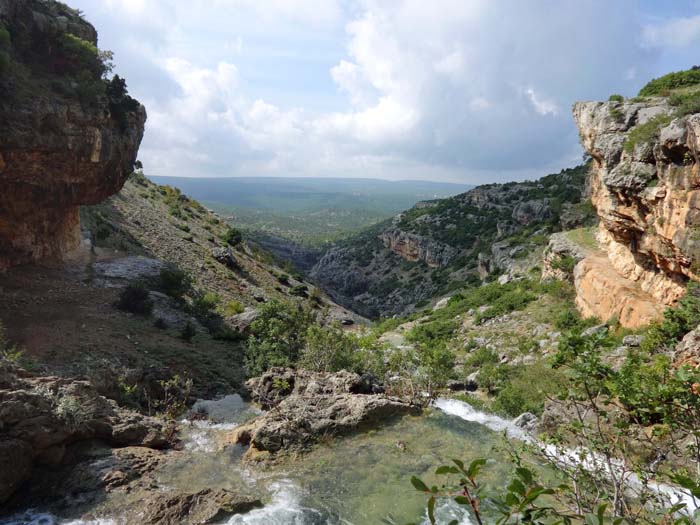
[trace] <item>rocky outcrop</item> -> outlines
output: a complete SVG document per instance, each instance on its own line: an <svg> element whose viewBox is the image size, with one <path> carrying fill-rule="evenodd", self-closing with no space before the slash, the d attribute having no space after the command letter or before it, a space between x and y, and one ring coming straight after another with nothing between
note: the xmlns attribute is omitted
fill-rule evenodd
<svg viewBox="0 0 700 525"><path fill-rule="evenodd" d="M131 445L159 448L167 444L166 429L159 420L119 408L114 402L99 395L94 387L88 382L55 377L23 377L27 374L5 362L0 362L0 502L4 501L16 491L30 477L33 465L58 465L63 459L68 444L96 438L112 446L120 447Z"/></svg>
<svg viewBox="0 0 700 525"><path fill-rule="evenodd" d="M575 265L586 257L591 251L572 241L567 232L560 232L551 235L547 246L544 252L542 264L542 279L545 280L553 279L563 281L573 281L573 272Z"/></svg>
<svg viewBox="0 0 700 525"><path fill-rule="evenodd" d="M663 315L664 305L657 301L650 295L642 291L636 283L621 276L611 264L608 256L604 254L589 256L577 264L574 270L574 280L576 287L576 297L575 302L583 318L596 317L604 321L616 318L622 326L635 329L646 325L659 319Z"/></svg>
<svg viewBox="0 0 700 525"><path fill-rule="evenodd" d="M318 373L280 368L273 368L260 377L250 380L247 384L253 398L269 411L235 430L228 441L250 446L245 456L249 459L263 459L282 451L297 451L305 449L323 437L346 434L369 426L381 424L395 417L410 413L417 409L406 402L384 395L381 387L374 378L342 371L334 374Z"/></svg>
<svg viewBox="0 0 700 525"><path fill-rule="evenodd" d="M577 103L574 107L574 115L584 147L594 160L594 169L591 180L592 202L600 219L599 241L607 253L606 285L601 287L600 278L593 269L606 265L601 260L593 261L577 272L578 303L582 310L602 318L623 308L627 311L619 316L626 326L640 325L645 317L658 317L665 306L672 304L684 293L684 282L700 278L700 184L698 165L700 114L677 116L664 98L655 98L644 102L593 102ZM607 299L595 293L611 294L612 279L620 280L619 288L638 291L631 300L620 295ZM645 126L646 134L639 133L639 126Z"/></svg>
<svg viewBox="0 0 700 525"><path fill-rule="evenodd" d="M400 315L415 311L431 299L463 284L485 278L497 271L511 278L524 274L539 263L545 235L562 229L562 225L589 225L594 214L590 206L586 205L588 164L584 164L534 181L483 185L451 198L421 202L390 220L373 226L328 248L308 274L337 301L369 317Z"/></svg>
<svg viewBox="0 0 700 525"><path fill-rule="evenodd" d="M0 270L25 262L65 256L80 245L79 206L98 202L119 190L132 170L143 134L146 115L144 108L128 96L123 85L109 84L100 78L105 68L96 52L97 36L95 29L75 12L59 3L36 0L0 0L0 26L8 29L11 36L9 52L10 64L0 76L0 174Z"/></svg>
<svg viewBox="0 0 700 525"><path fill-rule="evenodd" d="M196 493L190 494L162 494L156 495L144 501L144 509L139 516L139 523L146 525L176 524L187 525L198 525L221 522L233 514L245 513L253 509L263 507L261 500L244 497L225 489L205 489Z"/></svg>
<svg viewBox="0 0 700 525"><path fill-rule="evenodd" d="M433 268L438 268L447 266L452 259L459 253L456 249L448 245L430 239L414 233L405 232L398 228L391 228L384 231L380 234L380 238L385 246L390 250L406 260L413 262L421 261Z"/></svg>

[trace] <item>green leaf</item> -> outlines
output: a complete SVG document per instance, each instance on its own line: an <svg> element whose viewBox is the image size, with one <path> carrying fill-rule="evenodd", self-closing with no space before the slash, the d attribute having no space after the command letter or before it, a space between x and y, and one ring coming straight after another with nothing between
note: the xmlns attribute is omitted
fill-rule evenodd
<svg viewBox="0 0 700 525"><path fill-rule="evenodd" d="M478 474L480 470L486 463L486 459L480 458L481 459L476 459L470 463L469 467L467 470L467 476L472 479Z"/></svg>
<svg viewBox="0 0 700 525"><path fill-rule="evenodd" d="M522 482L516 478L511 481L507 488L511 493L516 493L524 497L526 493L526 489Z"/></svg>
<svg viewBox="0 0 700 525"><path fill-rule="evenodd" d="M428 515L431 525L435 525L436 521L435 520L435 516L434 512L435 510L436 498L433 496L431 496L428 501Z"/></svg>
<svg viewBox="0 0 700 525"><path fill-rule="evenodd" d="M439 467L438 467L436 471L436 475L453 474L458 474L459 470L455 467L444 465Z"/></svg>
<svg viewBox="0 0 700 525"><path fill-rule="evenodd" d="M516 467L516 472L523 482L527 485L531 484L533 480L533 476L532 472L528 469L524 467L518 467L517 469Z"/></svg>
<svg viewBox="0 0 700 525"><path fill-rule="evenodd" d="M415 476L411 477L411 482L415 489L422 492L430 492L430 491L427 485L419 478Z"/></svg>
<svg viewBox="0 0 700 525"><path fill-rule="evenodd" d="M455 496L454 501L460 505L471 505L469 498L465 496Z"/></svg>

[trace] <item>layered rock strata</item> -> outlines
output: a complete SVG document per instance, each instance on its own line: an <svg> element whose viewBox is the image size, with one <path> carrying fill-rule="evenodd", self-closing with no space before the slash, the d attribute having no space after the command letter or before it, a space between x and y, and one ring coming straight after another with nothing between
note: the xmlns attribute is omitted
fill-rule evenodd
<svg viewBox="0 0 700 525"><path fill-rule="evenodd" d="M660 317L664 307L674 303L683 294L686 280L700 278L700 181L698 171L700 114L677 116L665 98L654 98L644 102L584 102L575 104L573 112L584 148L592 156L594 163L590 184L593 204L600 219L598 239L606 254L605 258L594 257L583 261L576 270L577 304L584 315L592 315L605 319L617 316L625 326L635 328ZM640 128L649 132L642 135Z"/></svg>

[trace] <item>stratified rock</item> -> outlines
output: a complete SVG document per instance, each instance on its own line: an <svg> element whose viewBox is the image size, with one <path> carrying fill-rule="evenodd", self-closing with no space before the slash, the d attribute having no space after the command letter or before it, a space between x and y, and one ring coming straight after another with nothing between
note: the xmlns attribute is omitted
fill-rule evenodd
<svg viewBox="0 0 700 525"><path fill-rule="evenodd" d="M251 459L282 451L303 450L325 436L340 435L386 422L395 417L414 412L416 408L398 399L381 394L374 394L378 386L372 379L343 371L335 374L321 373L275 368L247 383L255 399L270 410L234 431L230 438L231 442L250 446L246 458Z"/></svg>
<svg viewBox="0 0 700 525"><path fill-rule="evenodd" d="M459 253L456 249L448 245L414 233L406 232L397 228L392 228L381 232L380 238L386 247L404 259L411 262L422 261L432 268L444 267L448 265L453 258Z"/></svg>
<svg viewBox="0 0 700 525"><path fill-rule="evenodd" d="M55 465L61 462L67 444L88 439L99 439L112 446L137 445L158 448L167 445L166 430L159 420L120 408L114 402L99 395L94 387L88 382L55 377L34 377L14 380L8 389L0 389L0 474L6 476L5 483L0 483L0 502L4 501L31 475L31 468L35 463Z"/></svg>
<svg viewBox="0 0 700 525"><path fill-rule="evenodd" d="M146 115L144 107L127 96L98 94L96 87L106 88L98 72L85 65L78 76L75 53L64 42L77 38L93 45L97 44L96 30L74 11L60 3L37 0L0 0L0 23L8 29L11 36L9 55L13 66L0 76L0 197L0 271L9 266L46 258L63 257L80 245L79 205L96 203L119 191L132 170L143 134ZM94 96L87 95L87 90L95 90Z"/></svg>
<svg viewBox="0 0 700 525"><path fill-rule="evenodd" d="M139 523L143 525L202 525L212 523L221 522L231 515L244 513L263 506L260 500L242 496L224 489L205 489L196 493L190 494L160 494L147 499L143 505L145 510L139 514Z"/></svg>
<svg viewBox="0 0 700 525"><path fill-rule="evenodd" d="M595 315L603 320L616 315L624 326L635 327L660 318L663 308L674 303L684 292L684 285L688 278L700 280L700 189L697 152L700 145L700 114L674 117L675 108L670 107L665 98L654 98L646 102L584 102L575 104L573 112L584 147L594 160L594 168L591 180L592 202L600 219L599 240L607 253L607 263L598 259L580 270L576 279L577 303L585 315ZM661 115L657 132L650 140L624 147L631 130Z"/></svg>

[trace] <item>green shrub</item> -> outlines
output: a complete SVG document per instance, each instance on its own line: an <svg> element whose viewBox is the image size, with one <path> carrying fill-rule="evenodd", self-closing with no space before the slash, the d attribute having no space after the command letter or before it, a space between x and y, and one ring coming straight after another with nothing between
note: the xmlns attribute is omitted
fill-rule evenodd
<svg viewBox="0 0 700 525"><path fill-rule="evenodd" d="M453 318L448 320L436 320L416 325L410 330L406 336L407 341L418 344L427 345L442 341L446 341L452 338L458 326Z"/></svg>
<svg viewBox="0 0 700 525"><path fill-rule="evenodd" d="M117 308L129 312L141 315L147 316L151 314L153 307L153 303L149 296L149 292L143 283L132 283L123 289L116 304Z"/></svg>
<svg viewBox="0 0 700 525"><path fill-rule="evenodd" d="M669 73L659 78L651 80L639 91L638 96L643 97L664 95L670 91L676 89L700 84L700 69L696 66L688 70Z"/></svg>
<svg viewBox="0 0 700 525"><path fill-rule="evenodd" d="M643 124L639 124L632 128L627 137L623 145L623 149L628 153L632 153L638 144L648 144L656 139L661 128L667 125L673 120L673 116L665 114L659 114Z"/></svg>
<svg viewBox="0 0 700 525"><path fill-rule="evenodd" d="M294 366L298 360L305 346L307 329L315 322L315 316L310 309L274 300L264 304L260 309L259 316L250 326L251 335L248 341L248 346L245 361L251 375L259 375L273 366Z"/></svg>
<svg viewBox="0 0 700 525"><path fill-rule="evenodd" d="M572 274L575 267L578 261L575 257L569 255L565 255L556 259L552 262L552 267L563 272L568 274Z"/></svg>
<svg viewBox="0 0 700 525"><path fill-rule="evenodd" d="M227 244L233 247L237 246L242 242L243 238L242 233L237 229L230 226L222 236L221 240Z"/></svg>
<svg viewBox="0 0 700 525"><path fill-rule="evenodd" d="M182 299L182 297L190 292L192 284L192 278L185 272L175 267L166 267L161 270L159 280L159 289L164 293L176 299Z"/></svg>
<svg viewBox="0 0 700 525"><path fill-rule="evenodd" d="M230 300L223 306L222 311L224 315L229 317L243 313L245 310L245 306L241 302L234 300Z"/></svg>
<svg viewBox="0 0 700 525"><path fill-rule="evenodd" d="M669 348L673 346L687 333L700 325L700 285L694 282L690 282L687 287L685 296L674 306L665 310L663 322L653 325L646 331L641 347L643 351L650 353Z"/></svg>
<svg viewBox="0 0 700 525"><path fill-rule="evenodd" d="M192 312L199 320L205 320L210 317L211 317L220 302L220 296L213 292L208 292L204 293L198 293L194 298L192 304Z"/></svg>
<svg viewBox="0 0 700 525"><path fill-rule="evenodd" d="M191 341L197 333L196 329L194 325L191 321L187 321L187 322L182 328L179 335L181 339L187 342L191 342Z"/></svg>
<svg viewBox="0 0 700 525"><path fill-rule="evenodd" d="M308 286L301 284L297 285L296 285L291 288L289 293L292 295L302 297L307 297L308 295Z"/></svg>
<svg viewBox="0 0 700 525"><path fill-rule="evenodd" d="M624 102L624 98L622 95L618 94L611 94L608 100L611 102L617 102L621 103Z"/></svg>
<svg viewBox="0 0 700 525"><path fill-rule="evenodd" d="M488 364L494 365L498 363L499 359L497 354L495 351L485 347L479 347L474 350L466 359L464 364L465 374L466 375Z"/></svg>
<svg viewBox="0 0 700 525"><path fill-rule="evenodd" d="M309 370L328 372L334 372L343 369L352 370L354 354L357 348L356 340L351 336L345 334L337 322L330 326L324 327L314 324L307 329L305 345L300 355L299 366Z"/></svg>
<svg viewBox="0 0 700 525"><path fill-rule="evenodd" d="M507 379L498 391L492 407L495 411L511 417L516 417L526 411L538 415L542 414L547 396L553 395L566 388L566 377L559 371L553 369L542 363L538 363L528 366L512 366L508 372Z"/></svg>
<svg viewBox="0 0 700 525"><path fill-rule="evenodd" d="M694 90L694 91L683 93L675 93L671 94L668 100L670 105L676 107L676 116L683 116L700 112L700 90Z"/></svg>

